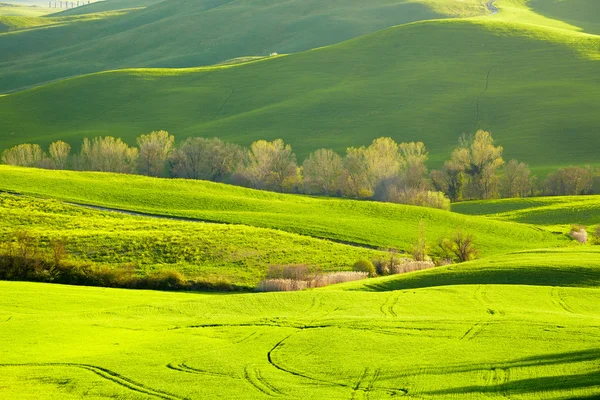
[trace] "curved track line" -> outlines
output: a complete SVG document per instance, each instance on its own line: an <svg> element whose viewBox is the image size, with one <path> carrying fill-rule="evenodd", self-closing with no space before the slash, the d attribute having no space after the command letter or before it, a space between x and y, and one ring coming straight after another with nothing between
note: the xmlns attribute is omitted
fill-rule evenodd
<svg viewBox="0 0 600 400"><path fill-rule="evenodd" d="M224 377L234 379L240 379L240 378L230 375L223 373L214 372L205 370L202 370L188 366L185 362L183 362L178 364L174 363L169 363L166 367L172 370L191 374L202 375L208 375L218 377Z"/></svg>
<svg viewBox="0 0 600 400"><path fill-rule="evenodd" d="M260 374L260 370L257 368L250 368L250 366L246 366L244 369L244 377L247 382L255 389L260 392L270 397L275 397L283 394L280 391L266 381Z"/></svg>
<svg viewBox="0 0 600 400"><path fill-rule="evenodd" d="M565 299L564 294L561 288L557 287L553 287L550 292L551 298L552 298L552 302L559 308L569 313L576 313L576 312L568 303Z"/></svg>
<svg viewBox="0 0 600 400"><path fill-rule="evenodd" d="M25 364L0 364L0 367L67 367L83 369L91 372L104 379L133 391L155 397L167 400L186 400L186 398L180 397L173 394L147 387L108 369L88 364L64 363L29 363Z"/></svg>

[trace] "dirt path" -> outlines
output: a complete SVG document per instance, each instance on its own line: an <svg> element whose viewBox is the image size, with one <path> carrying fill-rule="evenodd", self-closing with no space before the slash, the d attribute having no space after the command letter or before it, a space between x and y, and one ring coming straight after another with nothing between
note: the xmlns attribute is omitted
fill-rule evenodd
<svg viewBox="0 0 600 400"><path fill-rule="evenodd" d="M497 14L499 11L499 9L494 4L496 0L489 0L486 2L486 6L489 11L490 11L491 15Z"/></svg>

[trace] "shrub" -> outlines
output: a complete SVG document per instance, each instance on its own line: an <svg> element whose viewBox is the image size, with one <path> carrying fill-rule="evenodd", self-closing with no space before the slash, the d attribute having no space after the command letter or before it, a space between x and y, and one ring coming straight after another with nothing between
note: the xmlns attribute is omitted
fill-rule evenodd
<svg viewBox="0 0 600 400"><path fill-rule="evenodd" d="M569 234L571 237L580 243L583 244L587 243L588 239L588 234L584 227L580 225L573 225Z"/></svg>
<svg viewBox="0 0 600 400"><path fill-rule="evenodd" d="M474 236L471 234L466 234L461 230L457 230L451 239L445 238L440 239L438 246L438 253L439 259L443 260L443 262L448 263L452 260L455 260L459 262L464 262L472 260L477 257L478 253L474 243Z"/></svg>
<svg viewBox="0 0 600 400"><path fill-rule="evenodd" d="M395 265L391 268L390 273L393 274L399 274L417 271L421 270L426 269L434 268L436 266L433 262L429 261L419 261L407 260L407 262Z"/></svg>
<svg viewBox="0 0 600 400"><path fill-rule="evenodd" d="M309 282L309 288L316 288L321 287L347 282L366 279L370 276L367 272L349 271L344 271L342 272L336 272L324 274L316 276L313 280Z"/></svg>
<svg viewBox="0 0 600 400"><path fill-rule="evenodd" d="M315 269L307 265L301 264L295 265L272 265L267 269L266 279L286 279L306 281L312 279L316 273Z"/></svg>
<svg viewBox="0 0 600 400"><path fill-rule="evenodd" d="M375 267L371 261L363 259L361 259L356 262L353 266L353 270L357 272L366 272L371 277L376 276L376 271Z"/></svg>
<svg viewBox="0 0 600 400"><path fill-rule="evenodd" d="M427 254L425 230L424 221L420 220L419 227L418 238L416 242L413 247L412 256L415 261L425 261Z"/></svg>
<svg viewBox="0 0 600 400"><path fill-rule="evenodd" d="M264 292L283 291L294 291L303 290L308 288L308 282L299 280L287 279L268 279L260 282L258 285L257 289Z"/></svg>
<svg viewBox="0 0 600 400"><path fill-rule="evenodd" d="M600 225L597 225L594 229L592 233L593 240L593 244L600 245Z"/></svg>

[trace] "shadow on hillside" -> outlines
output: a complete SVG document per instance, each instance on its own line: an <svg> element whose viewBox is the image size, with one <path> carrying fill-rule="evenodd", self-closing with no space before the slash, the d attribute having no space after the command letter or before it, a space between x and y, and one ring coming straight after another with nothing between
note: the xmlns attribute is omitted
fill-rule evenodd
<svg viewBox="0 0 600 400"><path fill-rule="evenodd" d="M427 392L427 394L435 396L457 394L470 397L475 394L499 393L507 397L521 395L539 393L541 389L545 391L586 390L596 394L590 395L567 397L561 397L561 399L600 399L600 368L597 364L600 359L600 349L592 349L583 351L571 352L524 358L502 363L486 365L465 364L432 370L427 370L426 374L435 373L439 374L473 372L488 372L492 381L498 383L489 385L474 385ZM563 375L554 376L550 375L532 378L511 380L509 370L513 368L541 368L562 365ZM593 367L588 364L585 369L579 369L579 373L565 374L565 364L583 363L581 362L594 363Z"/></svg>
<svg viewBox="0 0 600 400"><path fill-rule="evenodd" d="M413 289L439 286L488 284L505 285L561 286L570 287L595 287L600 286L600 269L589 267L561 267L501 268L495 267L471 269L461 269L454 267L453 268L437 269L432 270L412 276L400 276L396 279L390 279L372 283L368 283L360 289L370 291L387 291Z"/></svg>

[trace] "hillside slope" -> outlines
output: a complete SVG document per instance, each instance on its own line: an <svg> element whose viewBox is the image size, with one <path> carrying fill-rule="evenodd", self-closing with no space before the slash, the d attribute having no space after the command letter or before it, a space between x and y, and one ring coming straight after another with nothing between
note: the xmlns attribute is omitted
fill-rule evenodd
<svg viewBox="0 0 600 400"><path fill-rule="evenodd" d="M552 234L532 226L503 222L475 216L468 216L427 208L383 203L279 194L208 182L170 179L156 179L138 176L64 171L51 171L0 166L0 190L50 197L66 201L162 215L169 215L217 222L230 223L277 229L309 236L378 247L394 247L403 250L411 249L417 239L420 221L424 221L428 241L433 245L443 236L451 236L458 227L475 235L481 255L499 254L522 249L562 246L570 244L565 236Z"/></svg>
<svg viewBox="0 0 600 400"><path fill-rule="evenodd" d="M77 148L84 136L114 135L134 144L136 135L158 129L168 130L179 140L191 135L214 136L246 145L255 140L282 138L293 146L300 159L316 148L327 147L343 153L346 147L363 145L380 136L390 136L399 141L423 141L430 151L433 166L441 164L460 135L481 128L490 130L499 144L505 147L505 158L517 158L537 168L583 163L598 164L596 149L600 144L597 128L600 124L596 106L600 101L600 84L596 78L600 72L600 37L571 31L485 19L423 22L392 28L333 46L297 54L229 67L180 70L131 70L89 75L6 96L0 98L0 148L24 142L48 143L57 139L67 140Z"/></svg>
<svg viewBox="0 0 600 400"><path fill-rule="evenodd" d="M600 291L596 289L490 285L454 286L381 293L326 291L233 295L136 291L0 282L0 398L21 399L30 394L37 399L117 398L132 399L264 399L278 397L288 399L383 399L414 398L429 400L488 399L554 400L559 399L596 399L600 395L598 333Z"/></svg>
<svg viewBox="0 0 600 400"><path fill-rule="evenodd" d="M0 93L65 77L104 70L131 67L186 67L213 64L236 57L296 52L339 42L395 25L414 21L452 16L481 15L488 12L479 0L469 0L458 3L446 0L372 0L368 2L357 0L334 1L304 0L172 0L152 5L142 10L137 10L115 20L100 21L88 24L22 32L17 35L0 37Z"/></svg>

